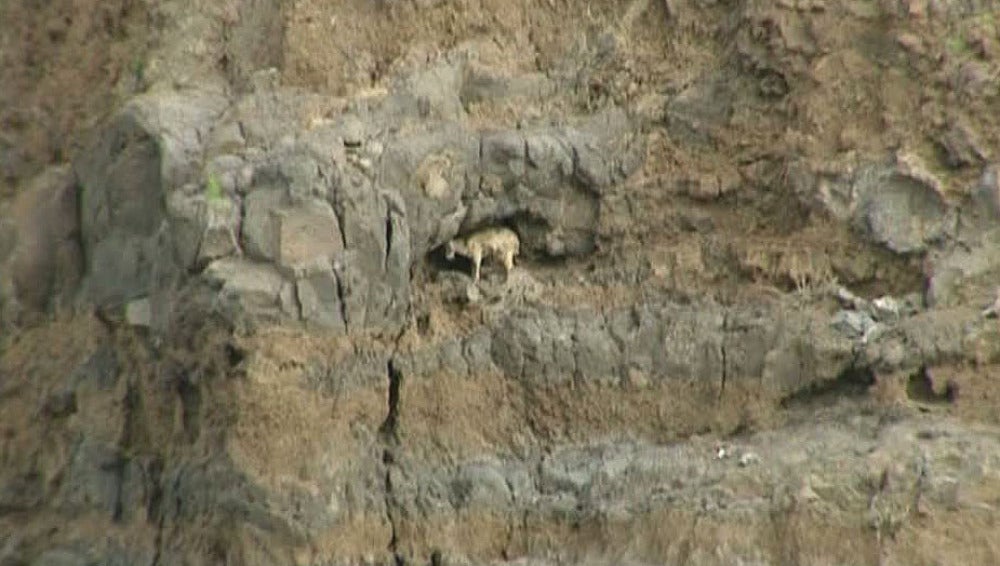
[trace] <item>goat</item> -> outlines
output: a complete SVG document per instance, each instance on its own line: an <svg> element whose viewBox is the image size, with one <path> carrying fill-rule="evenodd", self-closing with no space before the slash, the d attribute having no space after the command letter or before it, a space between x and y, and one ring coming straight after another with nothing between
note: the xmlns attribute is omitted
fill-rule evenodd
<svg viewBox="0 0 1000 566"><path fill-rule="evenodd" d="M499 227L484 229L464 237L458 237L448 242L446 246L446 256L448 260L453 260L456 253L472 259L474 266L474 282L478 283L480 279L480 271L482 260L488 256L503 261L506 277L514 267L514 257L520 253L520 241L518 235L511 229Z"/></svg>

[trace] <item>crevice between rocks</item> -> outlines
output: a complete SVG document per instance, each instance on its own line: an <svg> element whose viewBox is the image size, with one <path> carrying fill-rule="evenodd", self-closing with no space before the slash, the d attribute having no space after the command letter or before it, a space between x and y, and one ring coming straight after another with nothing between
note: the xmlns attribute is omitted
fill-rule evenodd
<svg viewBox="0 0 1000 566"><path fill-rule="evenodd" d="M152 496L149 510L150 518L155 516L157 520L156 533L154 540L154 553L151 562L151 566L160 566L164 541L164 532L166 528L166 509L163 503L164 490L163 471L159 470L158 476L154 484L155 488ZM174 517L180 517L182 504L182 500L178 495L181 476L179 472L175 470L171 486L174 496Z"/></svg>
<svg viewBox="0 0 1000 566"><path fill-rule="evenodd" d="M338 299L338 306L341 318L344 324L345 334L349 329L349 325L346 301L346 294L345 286L341 272L336 267L333 271L336 285L336 291ZM300 311L301 309L301 302L300 304ZM296 295L298 297L297 292Z"/></svg>
<svg viewBox="0 0 1000 566"><path fill-rule="evenodd" d="M386 244L383 259L383 271L388 272L388 264L390 255L392 251L393 231L393 214L391 210L387 210L385 218L385 232Z"/></svg>
<svg viewBox="0 0 1000 566"><path fill-rule="evenodd" d="M482 171L483 171L484 149L484 139L483 134L479 134L478 139L478 165L477 169L480 173L480 182L483 176Z"/></svg>
<svg viewBox="0 0 1000 566"><path fill-rule="evenodd" d="M718 401L721 404L724 398L728 375L726 341L729 324L729 316L727 312L723 316L723 320L720 347L721 369L721 378Z"/></svg>
<svg viewBox="0 0 1000 566"><path fill-rule="evenodd" d="M132 452L136 443L137 429L140 425L141 400L137 385L133 379L128 379L122 401L124 417L124 424L118 446L119 451L111 470L115 478L116 490L112 513L112 522L117 523L122 522L124 511L124 492L125 470L129 463L129 456Z"/></svg>
<svg viewBox="0 0 1000 566"><path fill-rule="evenodd" d="M876 383L875 371L867 365L851 365L845 369L833 379L815 384L809 387L794 391L781 399L778 405L783 409L802 404L806 404L815 399L830 395L835 395L839 398L846 397L857 397L865 394L870 386Z"/></svg>
<svg viewBox="0 0 1000 566"><path fill-rule="evenodd" d="M304 320L306 316L299 290L299 282L297 281L291 284L291 291L292 299L294 303L296 311L300 320ZM339 289L339 280L337 280L338 296L340 296ZM343 309L343 303L341 299L341 309Z"/></svg>
<svg viewBox="0 0 1000 566"><path fill-rule="evenodd" d="M387 415L380 428L380 432L387 442L398 443L399 413L400 393L402 382L402 374L397 368L392 357L387 364L388 388L388 402Z"/></svg>
<svg viewBox="0 0 1000 566"><path fill-rule="evenodd" d="M346 235L345 220L346 212L340 198L333 198L332 206L334 214L337 220L337 225L342 245L342 249L346 250L349 249Z"/></svg>
<svg viewBox="0 0 1000 566"><path fill-rule="evenodd" d="M403 374L396 365L394 351L387 363L388 393L386 417L379 429L382 446L382 461L384 468L383 488L385 509L390 526L391 534L387 549L391 555L395 566L404 566L406 562L404 557L400 553L398 547L399 543L397 521L397 512L398 504L395 498L392 480L393 467L397 465L397 451L399 447L399 422L400 398L403 379ZM395 342L398 344L402 332Z"/></svg>

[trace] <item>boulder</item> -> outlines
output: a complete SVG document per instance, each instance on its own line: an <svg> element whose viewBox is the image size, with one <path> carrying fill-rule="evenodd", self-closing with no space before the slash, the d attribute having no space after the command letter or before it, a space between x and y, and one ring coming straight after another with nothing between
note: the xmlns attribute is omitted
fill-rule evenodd
<svg viewBox="0 0 1000 566"><path fill-rule="evenodd" d="M29 311L43 312L52 306L69 304L78 287L84 268L77 213L78 185L72 171L66 167L52 167L34 178L13 204L11 214L0 216L0 268L0 303L9 302Z"/></svg>
<svg viewBox="0 0 1000 566"><path fill-rule="evenodd" d="M175 268L172 239L161 240L168 211L164 204L175 190L187 184L199 181L203 143L214 120L226 106L226 99L219 94L192 92L158 92L144 95L132 100L95 135L74 162L74 170L79 180L81 237L85 255L88 259L87 274L83 286L85 300L97 303L120 303L136 296L149 294L155 287L154 274L168 272Z"/></svg>
<svg viewBox="0 0 1000 566"><path fill-rule="evenodd" d="M896 253L905 254L919 253L927 250L929 245L940 243L954 232L955 215L944 200L939 182L910 156L902 155L897 160L897 164L890 167L872 167L862 172L853 183L856 200L854 219L855 225L877 243Z"/></svg>

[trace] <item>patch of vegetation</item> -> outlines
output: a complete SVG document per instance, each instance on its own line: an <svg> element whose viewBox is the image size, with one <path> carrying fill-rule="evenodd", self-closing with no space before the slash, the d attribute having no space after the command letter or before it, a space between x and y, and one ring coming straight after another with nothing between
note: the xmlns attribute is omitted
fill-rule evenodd
<svg viewBox="0 0 1000 566"><path fill-rule="evenodd" d="M131 66L131 71L137 85L143 84L145 76L146 64L142 57L137 55L132 61Z"/></svg>
<svg viewBox="0 0 1000 566"><path fill-rule="evenodd" d="M954 36L949 36L945 41L945 47L948 53L953 56L961 56L969 53L970 48L965 39L956 35Z"/></svg>
<svg viewBox="0 0 1000 566"><path fill-rule="evenodd" d="M224 197L222 188L217 176L213 174L209 174L206 181L205 188L205 197L207 202L216 202L221 201Z"/></svg>

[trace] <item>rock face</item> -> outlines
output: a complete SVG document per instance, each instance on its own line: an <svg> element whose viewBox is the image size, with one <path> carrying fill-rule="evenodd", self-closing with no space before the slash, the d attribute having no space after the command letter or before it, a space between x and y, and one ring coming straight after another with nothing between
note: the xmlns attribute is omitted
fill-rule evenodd
<svg viewBox="0 0 1000 566"><path fill-rule="evenodd" d="M2 239L4 243L0 255L6 261L4 294L10 310L43 311L47 308L57 308L68 305L82 274L83 258L79 238L80 225L77 216L78 189L69 170L63 167L49 169L37 177L13 208L14 212L4 225Z"/></svg>
<svg viewBox="0 0 1000 566"><path fill-rule="evenodd" d="M108 15L109 35L155 37L129 70L114 67L115 109L69 143L31 141L22 113L0 109L0 174L18 190L0 201L0 564L882 564L988 564L1000 562L994 527L1000 483L998 292L1000 215L996 26L989 3L628 2L375 2L238 2L217 5L170 0L138 16ZM510 275L488 261L477 284L466 259L447 260L442 246L454 237L499 225L517 232L522 250ZM40 33L55 43L92 29L61 18ZM76 148L47 168L32 168L42 146ZM28 42L0 25L0 44Z"/></svg>
<svg viewBox="0 0 1000 566"><path fill-rule="evenodd" d="M86 303L115 304L150 296L156 326L165 327L177 296L169 292L203 269L212 283L224 287L232 318L269 314L276 320L301 321L348 332L401 327L409 305L410 266L461 231L507 223L519 231L525 251L554 258L587 254L595 248L600 194L641 164L632 154L642 149L629 145L630 122L621 110L601 115L573 127L477 134L460 122L432 124L396 137L378 133L392 120L419 120L419 114L407 115L406 91L385 102L389 110L346 113L335 123L301 131L294 123L271 121L286 107L305 106L309 100L291 91L265 90L249 94L226 111L226 100L208 93L145 95L128 104L80 155L74 168L80 192L81 240L89 261L80 296Z"/></svg>

